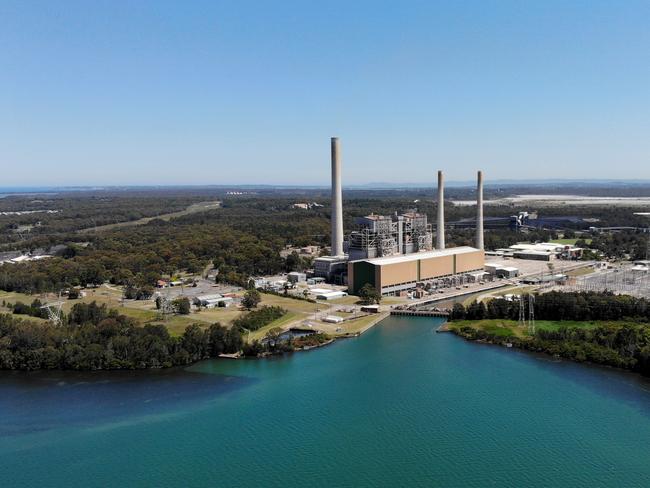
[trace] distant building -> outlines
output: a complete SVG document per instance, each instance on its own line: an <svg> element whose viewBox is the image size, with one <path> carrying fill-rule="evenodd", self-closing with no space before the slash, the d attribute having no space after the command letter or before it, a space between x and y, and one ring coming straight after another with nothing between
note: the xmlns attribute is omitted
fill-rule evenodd
<svg viewBox="0 0 650 488"><path fill-rule="evenodd" d="M568 259L573 260L582 258L583 249L575 246L557 243L536 243L532 244L526 243L522 243L513 245L505 249L497 249L494 255L508 257L512 257L520 259L548 261L556 259Z"/></svg>

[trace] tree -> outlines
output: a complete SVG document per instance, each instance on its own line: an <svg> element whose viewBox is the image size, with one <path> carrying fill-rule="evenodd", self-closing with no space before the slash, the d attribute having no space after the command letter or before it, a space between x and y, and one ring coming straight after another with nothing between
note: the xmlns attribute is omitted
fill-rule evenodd
<svg viewBox="0 0 650 488"><path fill-rule="evenodd" d="M189 299L186 297L179 297L173 301L174 311L175 309L176 313L186 315L190 313L191 308Z"/></svg>
<svg viewBox="0 0 650 488"><path fill-rule="evenodd" d="M302 259L296 251L294 251L286 257L285 264L285 268L287 272L296 271L302 271L303 265Z"/></svg>
<svg viewBox="0 0 650 488"><path fill-rule="evenodd" d="M359 296L363 304L367 305L372 304L379 304L382 298L381 294L378 291L372 284L366 283L359 291Z"/></svg>
<svg viewBox="0 0 650 488"><path fill-rule="evenodd" d="M452 320L464 320L466 317L466 310L463 304L461 303L455 303L453 306L450 316L451 321Z"/></svg>
<svg viewBox="0 0 650 488"><path fill-rule="evenodd" d="M247 291L244 296L242 300L242 305L249 310L258 306L261 301L261 295L257 290L253 289Z"/></svg>

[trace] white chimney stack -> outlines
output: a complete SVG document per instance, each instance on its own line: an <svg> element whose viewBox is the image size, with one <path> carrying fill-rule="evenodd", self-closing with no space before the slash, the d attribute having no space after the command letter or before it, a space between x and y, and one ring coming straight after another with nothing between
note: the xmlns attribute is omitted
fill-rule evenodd
<svg viewBox="0 0 650 488"><path fill-rule="evenodd" d="M477 205L476 228L476 247L481 250L485 249L484 248L484 231L483 224L484 226L483 211L483 176L482 171L478 171L477 178Z"/></svg>
<svg viewBox="0 0 650 488"><path fill-rule="evenodd" d="M444 216L444 179L442 171L438 171L438 192L437 225L436 248L440 250L445 250L445 231L444 227L445 223Z"/></svg>
<svg viewBox="0 0 650 488"><path fill-rule="evenodd" d="M340 152L339 141L337 137L332 137L331 140L331 229L331 256L343 256L343 227L342 204L341 171Z"/></svg>

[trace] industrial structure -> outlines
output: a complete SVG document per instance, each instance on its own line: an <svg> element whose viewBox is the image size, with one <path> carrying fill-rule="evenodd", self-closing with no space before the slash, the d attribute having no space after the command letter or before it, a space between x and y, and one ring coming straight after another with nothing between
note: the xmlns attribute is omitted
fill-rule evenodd
<svg viewBox="0 0 650 488"><path fill-rule="evenodd" d="M399 256L353 261L348 262L348 289L351 294L357 294L365 284L371 284L383 295L394 295L416 287L418 283L425 283L460 274L482 271L484 266L484 254L482 250L470 247L457 247L441 250L436 250Z"/></svg>
<svg viewBox="0 0 650 488"><path fill-rule="evenodd" d="M477 199L476 238L476 248L482 250L484 249L484 241L483 218L483 176L482 171L478 171L477 176Z"/></svg>
<svg viewBox="0 0 650 488"><path fill-rule="evenodd" d="M370 215L356 219L357 229L351 232L347 241L347 254L344 253L340 142L338 138L332 137L330 146L331 156L331 249L330 256L323 256L314 260L314 276L339 284L347 284L350 293L356 293L366 284L371 284L383 294L396 294L415 287L420 283L433 281L470 273L483 272L484 264L483 235L483 175L479 170L477 181L477 207L476 248L471 247L445 248L444 185L444 174L438 170L436 244L437 249L433 250L433 232L426 215L411 211L390 216Z"/></svg>
<svg viewBox="0 0 650 488"><path fill-rule="evenodd" d="M570 244L550 243L537 243L531 244L525 243L515 244L507 248L497 249L486 254L501 257L508 257L520 259L532 260L549 261L559 259L576 260L581 258L584 249Z"/></svg>
<svg viewBox="0 0 650 488"><path fill-rule="evenodd" d="M396 295L417 287L419 284L439 283L450 277L461 275L483 272L485 261L483 246L482 205L482 197L483 183L482 172L478 172L477 187L478 192L477 205L477 220L481 223L476 226L476 248L468 247L445 248L444 187L444 174L439 170L437 192L438 204L436 242L436 250L422 250L414 246L412 254L405 252L404 248L391 256L376 257L370 256L349 262L347 268L347 277L348 289L351 294L357 294L361 288L367 284L374 286L382 295ZM391 251L395 250L393 239L389 239L385 246ZM427 237L430 233L424 220L425 229L423 243L427 243ZM395 219L385 221L386 225L395 225Z"/></svg>
<svg viewBox="0 0 650 488"><path fill-rule="evenodd" d="M444 177L442 171L438 171L437 211L436 247L439 251L445 249L445 230L444 207Z"/></svg>
<svg viewBox="0 0 650 488"><path fill-rule="evenodd" d="M364 217L357 218L355 223L360 227L349 235L348 242L348 255L350 260L354 260L399 255L432 250L433 234L426 215L412 211L400 215L386 216L372 214Z"/></svg>
<svg viewBox="0 0 650 488"><path fill-rule="evenodd" d="M331 210L331 255L317 258L314 262L314 276L321 277L333 282L343 284L345 280L345 274L347 271L347 263L348 259L343 252L343 226L341 172L340 146L338 137L331 137Z"/></svg>
<svg viewBox="0 0 650 488"><path fill-rule="evenodd" d="M589 227L589 222L581 217L577 216L541 216L536 212L520 211L515 215L498 217L496 216L483 217L479 216L470 218L464 218L457 221L449 222L446 224L448 228L454 229L475 228L477 224L477 220L482 221L485 228L490 229L509 229L515 231L526 232L530 230L542 229L559 230L587 228L594 233L598 228L594 227ZM624 230L641 230L634 228L627 228Z"/></svg>

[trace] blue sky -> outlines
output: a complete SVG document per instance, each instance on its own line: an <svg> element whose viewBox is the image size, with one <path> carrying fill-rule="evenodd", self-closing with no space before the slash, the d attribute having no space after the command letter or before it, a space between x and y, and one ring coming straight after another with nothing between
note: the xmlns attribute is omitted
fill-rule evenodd
<svg viewBox="0 0 650 488"><path fill-rule="evenodd" d="M329 136L339 135L343 149L344 183L399 182L433 182L436 169L444 169L449 180L470 180L479 167L492 179L571 178L650 178L650 1L597 1L310 1L57 1L1 0L0 5L0 186L24 185L147 184L326 184L329 176Z"/></svg>

